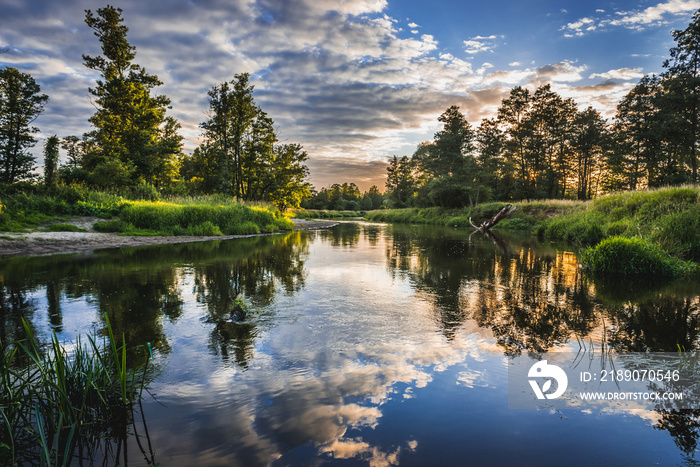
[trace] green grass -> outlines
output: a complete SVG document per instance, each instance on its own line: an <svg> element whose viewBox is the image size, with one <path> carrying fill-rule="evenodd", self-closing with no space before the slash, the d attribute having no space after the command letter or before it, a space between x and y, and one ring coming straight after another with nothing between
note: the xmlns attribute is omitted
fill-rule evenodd
<svg viewBox="0 0 700 467"><path fill-rule="evenodd" d="M555 240L564 240L570 243L583 246L595 245L607 237L616 236L629 238L638 237L656 244L662 249L672 255L682 259L700 261L700 189L692 187L676 187L670 188L620 193L604 196L587 203L581 208L539 223L536 229L539 236Z"/></svg>
<svg viewBox="0 0 700 467"><path fill-rule="evenodd" d="M365 211L344 211L322 210L310 210L300 209L294 211L292 215L294 217L304 219L334 219L351 218L362 217L365 215Z"/></svg>
<svg viewBox="0 0 700 467"><path fill-rule="evenodd" d="M581 263L592 272L614 275L635 276L652 276L673 277L689 275L698 272L698 265L694 263L671 256L657 244L640 238L630 238L615 236L604 239L594 247L587 248L581 255Z"/></svg>
<svg viewBox="0 0 700 467"><path fill-rule="evenodd" d="M72 224L62 223L54 223L50 224L44 228L44 231L49 232L86 232L87 230Z"/></svg>
<svg viewBox="0 0 700 467"><path fill-rule="evenodd" d="M430 224L461 228L472 228L469 220L470 216L473 223L478 225L483 221L496 215L506 203L486 203L478 205L473 208L455 209L448 209L436 207L379 210L371 211L365 214L365 219L376 222L423 224ZM583 203L565 200L546 200L542 201L525 201L512 203L518 207L509 218L502 221L494 228L498 230L509 230L530 231L539 221L564 212L569 212L580 208Z"/></svg>
<svg viewBox="0 0 700 467"><path fill-rule="evenodd" d="M174 202L133 202L121 210L119 218L126 233L133 228L132 232L156 233L162 235L191 235L200 236L223 235L255 234L293 228L293 223L273 207L264 205L251 205L240 203L218 204L178 204Z"/></svg>
<svg viewBox="0 0 700 467"><path fill-rule="evenodd" d="M55 465L70 465L76 453L87 454L119 433L126 433L133 419L134 404L141 398L147 375L150 349L142 351L141 363L134 364L126 357L133 352L128 349L123 337L117 340L107 319L107 337L99 345L95 337L89 336L86 345L79 338L70 352L59 342L55 334L47 348L36 343L29 324L24 322L26 340L9 344L0 342L0 384L3 397L0 401L0 465L30 464Z"/></svg>
<svg viewBox="0 0 700 467"><path fill-rule="evenodd" d="M245 203L223 196L178 197L163 201L148 201L128 199L116 194L92 191L80 186L44 187L40 185L15 184L0 186L0 231L24 232L59 218L69 216L94 216L107 219L94 225L99 232L115 232L131 235L175 235L208 236L261 233L292 229L294 224L273 206L262 203ZM54 224L47 229L67 229L57 231L77 231L63 224Z"/></svg>

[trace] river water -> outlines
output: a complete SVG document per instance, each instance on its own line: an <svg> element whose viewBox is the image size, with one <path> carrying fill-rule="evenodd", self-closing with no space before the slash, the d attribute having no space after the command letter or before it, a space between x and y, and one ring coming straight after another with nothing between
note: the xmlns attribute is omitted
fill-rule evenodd
<svg viewBox="0 0 700 467"><path fill-rule="evenodd" d="M695 465L700 433L700 411L644 410L509 409L508 397L508 361L515 358L540 359L549 352L598 347L617 352L696 350L700 331L700 286L690 282L606 282L591 278L579 267L572 248L543 244L532 238L489 238L454 229L419 226L343 223L333 228L213 242L105 250L63 255L6 258L0 261L0 337L4 343L20 337L22 316L29 321L36 335L47 341L54 330L61 341L72 342L80 334L103 331L106 313L118 334L134 345L151 343L154 350L153 371L142 409L143 419L135 424L142 443L128 441L128 465L144 465L154 460L164 466L217 465L593 465ZM242 322L229 320L232 303L239 293L258 314Z"/></svg>

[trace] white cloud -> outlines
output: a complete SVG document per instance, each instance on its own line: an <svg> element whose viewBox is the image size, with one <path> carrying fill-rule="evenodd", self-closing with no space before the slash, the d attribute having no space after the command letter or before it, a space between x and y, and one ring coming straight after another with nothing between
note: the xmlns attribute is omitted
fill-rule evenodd
<svg viewBox="0 0 700 467"><path fill-rule="evenodd" d="M610 80L637 80L644 76L642 72L642 68L619 68L621 69L610 70L604 73L594 73L589 76L590 79L599 78Z"/></svg>
<svg viewBox="0 0 700 467"><path fill-rule="evenodd" d="M416 29L422 27L419 25L414 22L411 22L407 25L412 29Z"/></svg>
<svg viewBox="0 0 700 467"><path fill-rule="evenodd" d="M670 0L667 2L658 4L639 11L621 12L617 14L618 18L610 21L609 24L614 26L637 27L645 26L661 22L669 15L675 15L692 13L700 7L700 1L696 0Z"/></svg>
<svg viewBox="0 0 700 467"><path fill-rule="evenodd" d="M498 36L492 35L490 36L477 36L463 41L466 53L472 55L483 52L490 51L493 49L494 45L488 43L498 39Z"/></svg>
<svg viewBox="0 0 700 467"><path fill-rule="evenodd" d="M642 30L648 27L661 25L665 24L675 16L691 14L700 8L700 0L669 0L640 10L620 11L600 17L585 17L561 27L565 37L571 37L582 36L587 33L603 28L612 27L624 27L637 30ZM603 15L607 12L602 9L596 9L597 15Z"/></svg>
<svg viewBox="0 0 700 467"><path fill-rule="evenodd" d="M465 52L468 54L474 54L490 50L491 47L480 41L474 40L464 40L463 44L465 48Z"/></svg>

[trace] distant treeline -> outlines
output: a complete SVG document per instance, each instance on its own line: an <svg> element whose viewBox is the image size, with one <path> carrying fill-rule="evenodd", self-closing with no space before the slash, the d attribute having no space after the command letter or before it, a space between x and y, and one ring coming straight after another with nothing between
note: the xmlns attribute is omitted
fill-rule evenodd
<svg viewBox="0 0 700 467"><path fill-rule="evenodd" d="M573 99L565 99L551 89L549 83L532 91L516 86L502 102L496 118L484 119L477 128L473 128L456 105L449 108L437 119L445 125L434 137L434 141L420 144L412 156L392 157L387 172L387 200L391 207L426 206L457 207L472 206L483 201L555 198L586 200L605 192L697 182L700 111L700 10L687 29L672 32L676 46L670 50L670 59L663 63L664 72L658 76L645 76L618 105L614 120L610 124L592 107L580 111Z"/></svg>
<svg viewBox="0 0 700 467"><path fill-rule="evenodd" d="M128 28L123 24L122 9L107 6L94 12L86 10L85 22L101 42L102 56L82 56L86 67L101 74L95 87L89 89L96 111L89 121L94 129L81 136L49 137L44 148L44 181L45 185L78 184L102 190L174 195L227 194L240 200L269 201L281 209L297 207L311 187L307 181L306 153L299 144L279 144L273 121L254 101L248 73L235 75L233 80L213 86L208 93L208 120L200 124L203 142L191 156L183 154L178 121L167 114L171 101L163 94L155 94L154 89L164 83L134 62L135 49L126 39ZM39 86L29 74L8 66L0 71L0 183L12 184L18 181L35 180L35 158L27 151L37 143L33 135L40 130L30 125L44 109L48 96L41 94ZM59 167L59 147L67 153L67 163Z"/></svg>
<svg viewBox="0 0 700 467"><path fill-rule="evenodd" d="M305 209L320 210L355 211L366 211L378 209L383 206L385 198L376 185L371 186L369 190L362 194L355 183L344 183L342 184L334 184L327 188L323 188L319 191L312 189L311 194L302 200L301 207Z"/></svg>

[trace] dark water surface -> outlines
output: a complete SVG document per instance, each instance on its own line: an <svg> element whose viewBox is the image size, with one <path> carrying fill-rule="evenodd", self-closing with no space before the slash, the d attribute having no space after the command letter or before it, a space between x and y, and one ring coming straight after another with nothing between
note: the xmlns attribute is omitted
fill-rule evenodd
<svg viewBox="0 0 700 467"><path fill-rule="evenodd" d="M151 443L144 456L132 438L128 450L128 465L145 465L151 456L163 466L218 465L591 465L695 465L700 431L700 411L518 410L508 409L507 362L512 357L542 358L544 352L600 345L619 351L672 351L697 348L700 329L700 287L692 283L599 282L585 276L573 252L527 239L488 238L450 229L346 223L331 229L213 242L107 250L67 255L8 258L0 262L0 338L4 343L20 337L22 316L45 341L55 329L61 341L105 328L104 314L130 344L153 343L156 364L150 387L158 402L147 396L142 407ZM240 324L227 320L233 301L239 292L261 314Z"/></svg>

